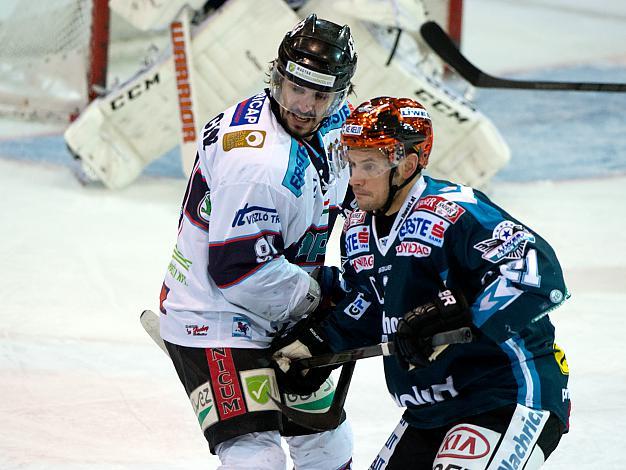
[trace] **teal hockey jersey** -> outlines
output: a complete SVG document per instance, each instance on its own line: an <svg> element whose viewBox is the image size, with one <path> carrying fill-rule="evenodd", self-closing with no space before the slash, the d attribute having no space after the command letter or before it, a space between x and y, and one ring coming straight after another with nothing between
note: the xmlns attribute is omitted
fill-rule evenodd
<svg viewBox="0 0 626 470"><path fill-rule="evenodd" d="M560 265L552 248L541 236L496 205L481 192L468 187L422 176L416 182L399 212L387 236L378 237L375 216L357 209L347 215L341 238L345 281L352 290L323 323L332 348L336 351L393 340L398 321L408 310L433 301L440 289L455 288L462 291L470 306L474 328L474 339L471 343L448 346L440 356L427 367L403 370L394 356L384 358L384 366L388 390L398 405L407 409L403 417L414 427L425 428L443 426L468 416L516 403L554 413L567 425L569 413L568 370L564 354L555 342L555 330L547 314L569 297Z"/></svg>

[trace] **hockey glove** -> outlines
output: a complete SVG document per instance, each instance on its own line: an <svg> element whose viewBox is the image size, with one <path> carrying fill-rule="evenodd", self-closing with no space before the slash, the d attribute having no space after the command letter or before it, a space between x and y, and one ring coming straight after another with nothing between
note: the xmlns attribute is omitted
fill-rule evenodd
<svg viewBox="0 0 626 470"><path fill-rule="evenodd" d="M438 297L432 302L418 307L406 313L403 318L399 320L394 340L396 351L396 355L402 367L409 370L411 365L418 367L425 367L439 355L446 346L433 348L432 343L432 337L436 334L472 325L472 317L466 301L461 292L457 291L446 290L438 293Z"/></svg>
<svg viewBox="0 0 626 470"><path fill-rule="evenodd" d="M318 390L331 373L333 367L324 367L309 369L303 369L292 361L331 351L321 325L311 317L321 317L325 316L318 313L299 322L284 334L274 339L271 345L273 363L280 391L300 395L309 395Z"/></svg>

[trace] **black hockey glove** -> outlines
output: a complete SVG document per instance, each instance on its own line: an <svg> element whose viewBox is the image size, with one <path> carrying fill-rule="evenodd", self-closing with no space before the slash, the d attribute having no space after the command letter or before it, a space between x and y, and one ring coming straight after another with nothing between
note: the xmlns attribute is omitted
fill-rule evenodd
<svg viewBox="0 0 626 470"><path fill-rule="evenodd" d="M339 303L346 296L346 288L341 275L341 271L338 267L332 266L322 266L315 269L311 274L312 277L317 280L321 291L321 295L320 308L325 310Z"/></svg>
<svg viewBox="0 0 626 470"><path fill-rule="evenodd" d="M418 367L427 367L445 347L441 347L437 354L432 345L432 337L436 334L472 325L472 317L464 296L457 291L446 290L438 293L438 297L432 302L418 307L406 313L403 318L399 320L394 340L396 351L396 356L403 368L409 369L411 365Z"/></svg>
<svg viewBox="0 0 626 470"><path fill-rule="evenodd" d="M325 313L319 312L319 308L314 314L298 323L284 334L274 339L271 345L273 363L280 391L300 395L310 395L319 389L330 374L334 367L322 367L303 370L294 361L331 351L327 344L327 340L318 320L325 317Z"/></svg>

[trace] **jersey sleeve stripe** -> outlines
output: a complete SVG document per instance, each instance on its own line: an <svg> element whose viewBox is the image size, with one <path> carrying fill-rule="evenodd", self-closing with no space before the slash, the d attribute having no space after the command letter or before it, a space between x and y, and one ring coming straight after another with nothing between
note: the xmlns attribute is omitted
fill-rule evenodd
<svg viewBox="0 0 626 470"><path fill-rule="evenodd" d="M260 238L266 235L277 235L281 236L279 232L266 230L254 234L236 237L230 238L223 241L215 241L209 243L209 247L217 247L224 246L228 244Z"/></svg>
<svg viewBox="0 0 626 470"><path fill-rule="evenodd" d="M250 277L263 268L269 264L273 259L269 261L258 265L249 271L238 278L234 280L224 284L217 284L218 288L222 289L226 289L234 286L240 283L246 279Z"/></svg>

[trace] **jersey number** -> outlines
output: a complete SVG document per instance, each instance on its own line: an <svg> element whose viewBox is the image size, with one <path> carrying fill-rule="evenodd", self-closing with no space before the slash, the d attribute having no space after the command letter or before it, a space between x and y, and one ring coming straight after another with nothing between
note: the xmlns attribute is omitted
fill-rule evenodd
<svg viewBox="0 0 626 470"><path fill-rule="evenodd" d="M514 282L534 287L539 287L541 282L541 277L539 273L536 249L530 249L525 258L515 260L500 266L500 269L503 276Z"/></svg>

